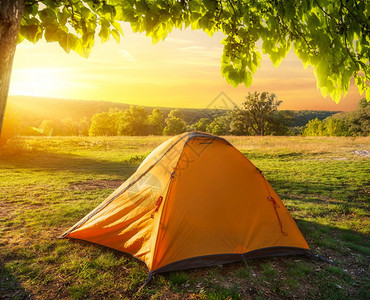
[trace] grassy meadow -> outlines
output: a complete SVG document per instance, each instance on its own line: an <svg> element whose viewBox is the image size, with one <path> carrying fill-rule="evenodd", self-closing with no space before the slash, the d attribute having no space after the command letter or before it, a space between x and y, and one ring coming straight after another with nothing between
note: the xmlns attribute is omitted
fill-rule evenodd
<svg viewBox="0 0 370 300"><path fill-rule="evenodd" d="M334 265L303 256L248 260L249 269L242 263L155 275L153 281L137 294L138 287L147 279L148 270L143 263L125 254L92 244L56 238L96 206L117 187L132 174L147 154L167 137L107 137L101 138L79 137L29 137L10 141L0 152L0 299L103 299L131 298L142 299L275 299L297 298L344 299L364 299L370 296L369 276L370 234L369 214L370 176L370 138L298 137L226 137L229 141L251 160L265 175L284 202L314 252L334 261Z"/></svg>

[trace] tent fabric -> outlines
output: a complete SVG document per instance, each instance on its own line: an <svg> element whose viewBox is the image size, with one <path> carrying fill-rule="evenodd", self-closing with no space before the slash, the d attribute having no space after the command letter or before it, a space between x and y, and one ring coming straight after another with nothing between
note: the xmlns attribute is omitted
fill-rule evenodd
<svg viewBox="0 0 370 300"><path fill-rule="evenodd" d="M237 261L246 258L300 254L304 254L309 248L300 231L279 197L260 171L241 153L223 138L200 132L192 132L173 137L159 146L144 160L135 173L95 209L65 233L63 237L85 240L131 254L144 262L151 271L155 273L214 265Z"/></svg>

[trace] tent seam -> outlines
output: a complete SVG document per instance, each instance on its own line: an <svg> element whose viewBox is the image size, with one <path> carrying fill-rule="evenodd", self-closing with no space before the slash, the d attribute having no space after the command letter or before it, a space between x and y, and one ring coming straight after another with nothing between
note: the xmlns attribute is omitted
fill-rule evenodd
<svg viewBox="0 0 370 300"><path fill-rule="evenodd" d="M172 187L174 180L173 182L174 176L173 178L171 173L170 182L166 195L166 196L164 199L163 208L160 215L159 219L157 235L156 234L154 246L152 259L152 263L154 263L155 256L157 251L156 251L158 243L158 237L161 229L160 225L162 221L163 214L164 214L166 209L166 205L167 201L170 196L171 187ZM179 163L181 155L183 154L187 141L186 141L183 146L181 150L181 152L179 156L175 167L175 171L172 173L176 174L176 169ZM188 139L189 141L189 136Z"/></svg>

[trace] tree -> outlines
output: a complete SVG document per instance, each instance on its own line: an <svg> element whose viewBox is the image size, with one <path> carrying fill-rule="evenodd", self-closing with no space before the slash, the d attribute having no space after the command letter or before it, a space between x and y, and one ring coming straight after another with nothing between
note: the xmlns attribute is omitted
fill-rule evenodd
<svg viewBox="0 0 370 300"><path fill-rule="evenodd" d="M26 39L35 43L43 37L49 42L57 42L67 53L72 49L81 55L87 57L89 54L95 42L95 32L99 31L98 35L103 42L107 40L111 34L118 42L122 31L120 25L116 20L123 19L117 13L118 5L120 1L103 1L97 0L75 1L33 0L1 0L0 5L0 118L0 133L1 131L6 102L13 59L17 42Z"/></svg>
<svg viewBox="0 0 370 300"><path fill-rule="evenodd" d="M335 114L321 121L317 118L309 121L306 125L303 134L309 136L370 136L370 106L366 99L361 99L356 109L353 111Z"/></svg>
<svg viewBox="0 0 370 300"><path fill-rule="evenodd" d="M249 135L249 133L244 123L240 120L236 119L237 120L233 120L230 124L230 132L232 135L241 136L245 135Z"/></svg>
<svg viewBox="0 0 370 300"><path fill-rule="evenodd" d="M23 14L24 6L23 0L16 1L0 1L0 134L1 134L5 110L6 101L9 88L9 83L11 74L12 64L16 46L20 24L21 19Z"/></svg>
<svg viewBox="0 0 370 300"><path fill-rule="evenodd" d="M161 110L157 108L158 109L153 109L152 114L148 116L148 122L149 130L148 128L149 134L156 135L161 135L163 131L164 127L164 119L163 114Z"/></svg>
<svg viewBox="0 0 370 300"><path fill-rule="evenodd" d="M299 1L263 0L237 1L223 0L184 0L178 1L156 0L147 1L101 0L66 1L43 0L1 0L0 5L0 90L0 125L2 122L9 84L12 62L18 36L20 41L25 38L35 43L43 37L49 42L58 42L67 53L72 49L86 57L93 48L96 30L103 43L112 35L118 42L122 31L118 21L129 22L134 32L145 32L155 42L165 38L173 29L188 27L202 30L211 35L216 31L225 33L223 54L221 60L221 72L228 82L234 86L243 83L248 87L252 81L252 75L260 65L261 54L256 45L258 40L262 39L262 53L267 54L276 67L290 50L292 45L296 54L306 66L314 66L318 85L324 95L329 94L335 101L339 101L342 94L348 91L350 80L353 76L361 94L366 89L366 99L370 101L370 79L369 48L370 24L369 19L370 5L368 1L358 0L303 0Z"/></svg>
<svg viewBox="0 0 370 300"><path fill-rule="evenodd" d="M50 120L43 120L39 126L40 132L41 133L46 136L51 136L54 132L54 135L56 135L55 132L56 127L57 129L57 125L54 121Z"/></svg>
<svg viewBox="0 0 370 300"><path fill-rule="evenodd" d="M186 131L186 122L184 121L182 113L177 109L173 110L172 109L165 120L166 126L163 131L163 135L173 135L180 134Z"/></svg>
<svg viewBox="0 0 370 300"><path fill-rule="evenodd" d="M275 111L275 112L271 114L270 119L267 125L266 132L266 134L271 135L278 135L282 136L291 134L290 133L290 127L294 119L293 117L293 113L290 111Z"/></svg>
<svg viewBox="0 0 370 300"><path fill-rule="evenodd" d="M324 126L323 121L321 121L317 118L314 119L309 121L305 127L304 132L303 130L303 135L308 136L323 136L324 132Z"/></svg>
<svg viewBox="0 0 370 300"><path fill-rule="evenodd" d="M20 134L21 126L21 121L15 111L7 111L4 118L4 122L3 131L2 135L0 139L0 146L1 146L6 143L7 140L13 138L18 135Z"/></svg>
<svg viewBox="0 0 370 300"><path fill-rule="evenodd" d="M79 123L73 120L69 116L69 118L62 119L60 122L60 126L61 132L58 134L65 136L69 136L78 135L79 131L78 124Z"/></svg>
<svg viewBox="0 0 370 300"><path fill-rule="evenodd" d="M345 124L342 120L331 117L325 120L324 121L324 125L325 129L324 134L328 136L345 136L349 135L348 130L348 128L346 128Z"/></svg>
<svg viewBox="0 0 370 300"><path fill-rule="evenodd" d="M82 117L78 123L78 134L81 136L88 136L89 134L90 122L86 117Z"/></svg>
<svg viewBox="0 0 370 300"><path fill-rule="evenodd" d="M359 102L358 106L355 111L349 113L349 120L350 132L352 132L352 135L359 136L370 136L370 103L363 99Z"/></svg>
<svg viewBox="0 0 370 300"><path fill-rule="evenodd" d="M229 116L222 116L215 118L207 127L207 131L213 134L218 135L225 135L229 134L229 125L230 121L228 117Z"/></svg>
<svg viewBox="0 0 370 300"><path fill-rule="evenodd" d="M207 132L207 128L212 121L211 119L207 118L201 118L197 123L193 124L193 126L194 130L203 132Z"/></svg>
<svg viewBox="0 0 370 300"><path fill-rule="evenodd" d="M235 108L235 109L229 112L230 120L231 118L230 125L230 134L238 136L249 135L253 134L250 130L247 122L245 122L245 113L242 109L238 108Z"/></svg>
<svg viewBox="0 0 370 300"><path fill-rule="evenodd" d="M259 93L255 92L253 93L249 93L246 99L238 113L243 120L247 127L256 135L260 135L262 136L266 134L269 128L271 129L276 123L281 122L282 118L277 110L278 106L282 103L282 101L278 101L276 95L265 92ZM269 132L270 134L273 132Z"/></svg>
<svg viewBox="0 0 370 300"><path fill-rule="evenodd" d="M148 116L144 108L142 107L131 105L129 109L124 111L123 115L119 118L118 125L118 134L123 135L136 136L147 135L148 131L148 124L147 120Z"/></svg>
<svg viewBox="0 0 370 300"><path fill-rule="evenodd" d="M117 112L103 112L101 113L95 113L91 119L91 123L89 131L89 136L113 136L117 135L117 127L116 120L111 116L115 113L117 114Z"/></svg>
<svg viewBox="0 0 370 300"><path fill-rule="evenodd" d="M333 119L339 120L344 123L344 126L348 132L349 135L354 136L370 136L370 103L363 98L359 102L357 108L353 111L348 112L339 114L332 116Z"/></svg>

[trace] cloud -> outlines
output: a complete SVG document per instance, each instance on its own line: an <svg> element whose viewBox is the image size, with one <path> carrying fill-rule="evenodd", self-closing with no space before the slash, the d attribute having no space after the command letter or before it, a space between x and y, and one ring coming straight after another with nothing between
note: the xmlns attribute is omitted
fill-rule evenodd
<svg viewBox="0 0 370 300"><path fill-rule="evenodd" d="M161 60L162 63L170 65L175 65L173 64L180 65L188 66L192 65L201 66L215 67L219 67L220 63L219 61L209 60L205 60L200 58L198 59L190 59L187 57L185 58L181 58L167 59ZM201 70L195 70L198 72L203 71Z"/></svg>
<svg viewBox="0 0 370 300"><path fill-rule="evenodd" d="M202 46L189 46L187 47L183 47L178 49L182 51L193 52L200 52L198 51L202 52L207 49L206 47Z"/></svg>
<svg viewBox="0 0 370 300"><path fill-rule="evenodd" d="M126 60L132 62L136 61L136 60L128 51L124 49L120 49L119 51L122 57Z"/></svg>
<svg viewBox="0 0 370 300"><path fill-rule="evenodd" d="M213 47L195 46L190 46L186 47L182 47L178 49L180 51L188 56L192 55L196 55L202 57L212 58L216 58L219 59L222 54L222 48L220 47Z"/></svg>
<svg viewBox="0 0 370 300"><path fill-rule="evenodd" d="M222 48L218 47L191 46L181 47L176 49L176 52L171 53L171 55L161 60L161 62L165 64L186 65L191 66L191 65L208 67L209 66L219 67L220 63L220 58L222 54Z"/></svg>
<svg viewBox="0 0 370 300"><path fill-rule="evenodd" d="M178 44L184 45L185 44L193 44L196 42L193 40L177 38L169 36L167 38L166 36L165 42L168 42Z"/></svg>

